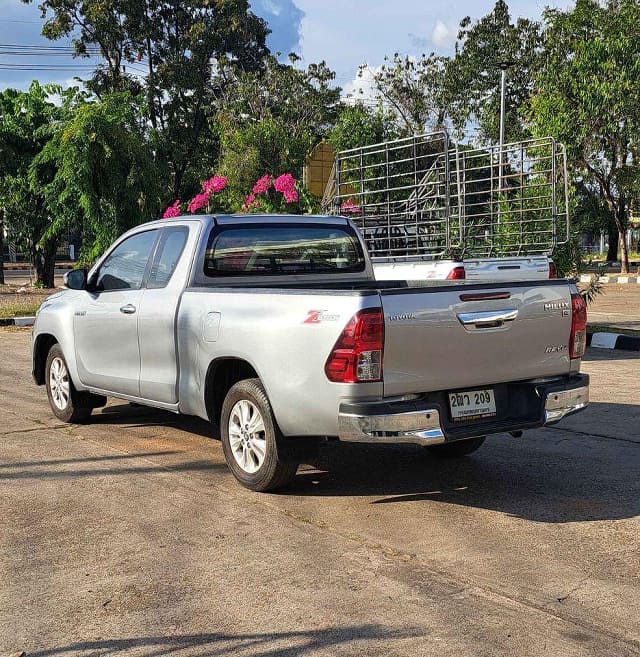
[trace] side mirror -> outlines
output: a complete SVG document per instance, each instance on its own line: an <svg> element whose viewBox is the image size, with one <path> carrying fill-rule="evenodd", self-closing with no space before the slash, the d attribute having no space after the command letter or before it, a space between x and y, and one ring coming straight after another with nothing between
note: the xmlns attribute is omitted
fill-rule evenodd
<svg viewBox="0 0 640 657"><path fill-rule="evenodd" d="M83 290L87 288L87 270L83 268L69 271L64 274L63 279L64 285L68 288L74 290Z"/></svg>

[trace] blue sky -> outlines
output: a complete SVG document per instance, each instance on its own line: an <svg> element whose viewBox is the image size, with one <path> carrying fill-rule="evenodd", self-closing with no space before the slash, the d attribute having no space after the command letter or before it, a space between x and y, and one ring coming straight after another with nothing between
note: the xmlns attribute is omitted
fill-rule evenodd
<svg viewBox="0 0 640 657"><path fill-rule="evenodd" d="M384 56L397 52L414 55L434 51L446 54L451 53L459 21L466 15L477 18L489 12L495 0L451 0L447 3L428 0L356 0L348 3L343 0L252 0L253 10L267 20L272 30L269 40L271 49L285 54L293 50L302 56L304 65L324 59L336 73L336 83L350 90L360 64L365 63L374 68L382 63ZM25 89L35 76L42 81L70 82L75 75L86 75L92 62L63 56L30 58L7 53L6 45L68 45L64 41L50 42L40 37L41 21L37 4L25 5L18 0L0 0L0 88L11 86ZM509 5L513 16L539 17L546 5L568 7L572 0L510 0ZM51 67L45 71L23 70L35 64ZM7 65L21 64L22 70L6 70Z"/></svg>

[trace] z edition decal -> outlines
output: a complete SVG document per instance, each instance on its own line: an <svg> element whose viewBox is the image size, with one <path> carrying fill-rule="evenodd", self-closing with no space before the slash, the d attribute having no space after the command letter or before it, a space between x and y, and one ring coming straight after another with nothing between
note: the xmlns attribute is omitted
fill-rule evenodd
<svg viewBox="0 0 640 657"><path fill-rule="evenodd" d="M308 310L307 313L307 318L302 323L309 324L315 324L320 323L324 321L337 321L341 315L337 314L331 314L324 310Z"/></svg>

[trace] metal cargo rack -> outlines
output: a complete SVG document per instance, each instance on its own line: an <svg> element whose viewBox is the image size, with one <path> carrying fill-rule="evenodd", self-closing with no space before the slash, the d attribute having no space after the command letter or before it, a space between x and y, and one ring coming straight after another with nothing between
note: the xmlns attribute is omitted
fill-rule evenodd
<svg viewBox="0 0 640 657"><path fill-rule="evenodd" d="M452 143L445 130L338 152L322 202L323 211L351 217L361 230L373 259L430 259L473 257L492 257L549 254L555 246L568 240L568 204L565 149L550 137L495 146L475 147L469 144Z"/></svg>

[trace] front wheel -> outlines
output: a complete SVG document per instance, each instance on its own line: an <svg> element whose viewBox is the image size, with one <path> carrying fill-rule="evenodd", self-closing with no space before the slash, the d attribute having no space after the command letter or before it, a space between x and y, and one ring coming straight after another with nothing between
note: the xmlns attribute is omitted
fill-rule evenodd
<svg viewBox="0 0 640 657"><path fill-rule="evenodd" d="M59 345L55 344L50 350L47 357L45 369L45 383L50 406L55 416L62 421L72 423L82 422L88 418L92 411L92 406L83 403L82 393L77 392L71 379L66 361Z"/></svg>
<svg viewBox="0 0 640 657"><path fill-rule="evenodd" d="M285 462L280 459L278 453L278 442L282 437L275 421L269 401L259 379L246 379L235 384L229 391L223 404L220 424L223 450L228 467L239 482L244 486L252 490L262 492L277 490L284 487L292 481L296 473L298 464Z"/></svg>
<svg viewBox="0 0 640 657"><path fill-rule="evenodd" d="M481 447L485 440L485 437L475 437L477 438L466 439L438 445L433 445L425 448L430 452L439 457L444 458L455 458L464 456L476 451Z"/></svg>

